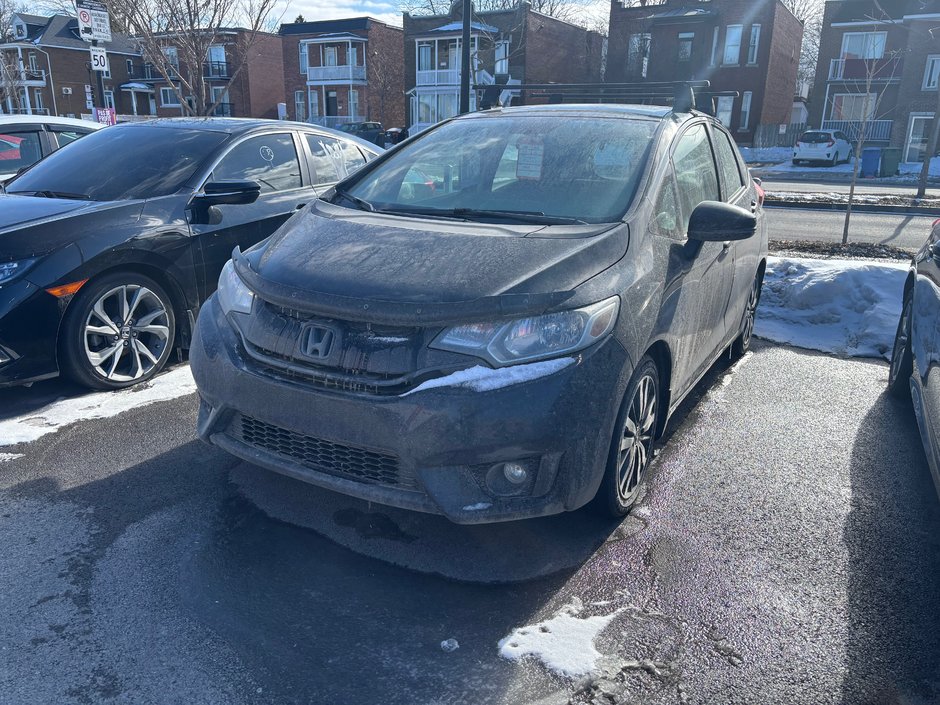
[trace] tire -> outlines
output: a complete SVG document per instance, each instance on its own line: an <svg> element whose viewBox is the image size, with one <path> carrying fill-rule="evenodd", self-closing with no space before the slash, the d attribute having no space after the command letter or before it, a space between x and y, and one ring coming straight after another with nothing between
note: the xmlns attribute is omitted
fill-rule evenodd
<svg viewBox="0 0 940 705"><path fill-rule="evenodd" d="M792 160L792 165L794 166L798 166L801 160L795 159Z"/></svg>
<svg viewBox="0 0 940 705"><path fill-rule="evenodd" d="M632 376L618 413L604 476L595 501L596 509L609 516L621 517L627 514L635 503L646 472L653 455L654 445L662 411L658 368L650 356L644 356Z"/></svg>
<svg viewBox="0 0 940 705"><path fill-rule="evenodd" d="M836 152L833 156L829 165L830 167L834 167L838 165L838 152Z"/></svg>
<svg viewBox="0 0 940 705"><path fill-rule="evenodd" d="M913 300L910 292L905 297L895 339L891 362L889 369L888 390L891 395L900 399L910 399L910 378L913 373L913 356L911 344L911 316Z"/></svg>
<svg viewBox="0 0 940 705"><path fill-rule="evenodd" d="M759 302L762 279L759 273L755 275L743 315L739 335L732 344L730 352L732 360L738 360L749 350L756 319L756 312Z"/></svg>
<svg viewBox="0 0 940 705"><path fill-rule="evenodd" d="M59 340L60 367L67 376L80 385L96 389L121 389L146 381L158 373L165 365L172 351L175 338L175 317L171 299L160 285L149 277L133 272L116 272L86 283L71 302L64 318Z"/></svg>

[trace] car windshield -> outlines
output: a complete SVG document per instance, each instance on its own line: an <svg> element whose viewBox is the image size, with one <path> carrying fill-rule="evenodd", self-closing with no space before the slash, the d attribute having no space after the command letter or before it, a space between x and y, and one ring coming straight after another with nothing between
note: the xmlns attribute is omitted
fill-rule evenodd
<svg viewBox="0 0 940 705"><path fill-rule="evenodd" d="M800 137L799 141L803 143L815 144L829 142L832 138L832 134L825 132L814 131L805 133Z"/></svg>
<svg viewBox="0 0 940 705"><path fill-rule="evenodd" d="M112 127L97 131L54 153L8 183L6 193L105 201L159 197L176 192L228 137L227 133L195 129L136 125Z"/></svg>
<svg viewBox="0 0 940 705"><path fill-rule="evenodd" d="M528 219L534 222L612 222L621 218L630 205L645 165L657 122L639 119L533 115L518 115L459 120L447 123L392 156L336 195L334 202L355 203L357 207L385 212L515 222Z"/></svg>

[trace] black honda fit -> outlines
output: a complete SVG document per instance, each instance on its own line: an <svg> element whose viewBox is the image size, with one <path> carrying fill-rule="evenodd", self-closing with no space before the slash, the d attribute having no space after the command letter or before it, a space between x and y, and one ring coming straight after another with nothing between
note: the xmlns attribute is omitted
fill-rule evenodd
<svg viewBox="0 0 940 705"><path fill-rule="evenodd" d="M317 485L375 502L444 515L457 523L481 523L547 515L581 507L590 501L618 516L634 504L656 440L672 411L722 352L744 353L750 342L767 252L760 188L753 183L729 133L709 115L662 108L594 105L511 108L472 114L440 124L349 177L259 245L234 254L221 276L217 293L201 311L190 360L201 397L199 435L247 461Z"/></svg>

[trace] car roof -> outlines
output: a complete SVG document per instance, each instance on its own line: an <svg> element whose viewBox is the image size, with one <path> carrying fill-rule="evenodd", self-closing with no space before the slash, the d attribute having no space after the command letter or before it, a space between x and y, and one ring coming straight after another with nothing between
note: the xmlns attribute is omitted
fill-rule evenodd
<svg viewBox="0 0 940 705"><path fill-rule="evenodd" d="M94 130L104 127L104 125L95 121L53 116L37 115L2 115L0 118L0 127L8 125L39 124L53 125L80 126Z"/></svg>
<svg viewBox="0 0 940 705"><path fill-rule="evenodd" d="M477 116L502 115L546 115L596 117L625 117L655 119L660 120L672 115L701 115L697 112L685 113L674 113L670 107L633 104L548 104L499 108L468 114L457 119L465 119Z"/></svg>

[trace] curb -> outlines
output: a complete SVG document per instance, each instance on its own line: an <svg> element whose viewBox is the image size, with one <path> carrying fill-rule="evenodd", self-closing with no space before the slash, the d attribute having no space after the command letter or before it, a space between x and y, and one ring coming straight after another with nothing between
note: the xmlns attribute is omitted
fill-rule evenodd
<svg viewBox="0 0 940 705"><path fill-rule="evenodd" d="M940 217L940 207L909 206L897 205L861 203L855 203L852 208L853 212L911 215L928 217L932 215ZM764 208L786 208L806 210L845 212L848 208L846 203L835 203L796 201L789 201L765 199Z"/></svg>

